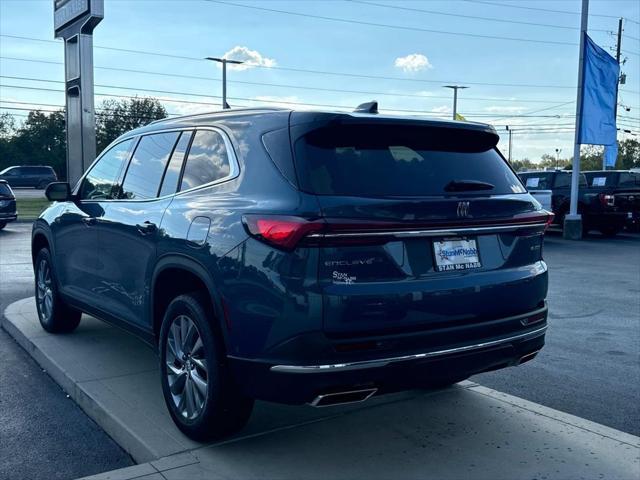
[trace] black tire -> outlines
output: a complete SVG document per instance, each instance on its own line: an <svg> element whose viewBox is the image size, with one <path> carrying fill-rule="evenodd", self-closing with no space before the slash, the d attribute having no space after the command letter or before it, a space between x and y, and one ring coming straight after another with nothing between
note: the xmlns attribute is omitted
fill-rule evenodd
<svg viewBox="0 0 640 480"><path fill-rule="evenodd" d="M159 343L161 380L164 399L173 421L184 434L197 441L206 441L223 438L243 428L248 421L255 402L242 394L232 378L228 366L223 342L218 330L213 324L213 316L206 307L206 298L199 292L177 296L169 305L164 315L161 328ZM197 329L193 333L182 333L193 326Z"/></svg>
<svg viewBox="0 0 640 480"><path fill-rule="evenodd" d="M57 281L50 253L47 248L43 248L37 254L34 266L35 280L35 294L38 317L42 328L48 332L53 333L67 333L75 330L80 322L82 313L66 304L59 296L57 286Z"/></svg>
<svg viewBox="0 0 640 480"><path fill-rule="evenodd" d="M48 186L49 182L45 181L42 181L37 184L36 189L42 190L46 188Z"/></svg>
<svg viewBox="0 0 640 480"><path fill-rule="evenodd" d="M621 229L619 227L611 226L606 226L608 227L603 227L599 229L600 233L604 236L609 238L614 237L619 233Z"/></svg>
<svg viewBox="0 0 640 480"><path fill-rule="evenodd" d="M0 230L4 229L7 224L6 222L0 222Z"/></svg>

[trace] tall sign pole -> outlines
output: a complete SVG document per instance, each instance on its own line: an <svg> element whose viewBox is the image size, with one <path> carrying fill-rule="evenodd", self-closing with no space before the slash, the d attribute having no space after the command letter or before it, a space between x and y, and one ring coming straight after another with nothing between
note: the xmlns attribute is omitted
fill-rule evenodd
<svg viewBox="0 0 640 480"><path fill-rule="evenodd" d="M581 215L577 212L580 171L580 142L579 134L581 121L583 89L583 68L585 49L585 39L588 28L588 16L589 0L582 0L581 24L580 33L580 47L578 77L575 129L574 151L572 165L571 189L570 200L570 209L569 214L565 216L563 228L563 234L564 238L578 240L582 238L582 220Z"/></svg>
<svg viewBox="0 0 640 480"><path fill-rule="evenodd" d="M64 39L65 59L66 132L67 146L67 180L72 186L77 182L96 157L96 144L93 65L93 30L104 17L104 0L54 0L54 27L55 37Z"/></svg>

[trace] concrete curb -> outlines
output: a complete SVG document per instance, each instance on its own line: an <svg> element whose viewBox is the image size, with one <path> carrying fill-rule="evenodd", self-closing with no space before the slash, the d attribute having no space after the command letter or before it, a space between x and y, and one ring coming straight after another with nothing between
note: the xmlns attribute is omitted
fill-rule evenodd
<svg viewBox="0 0 640 480"><path fill-rule="evenodd" d="M0 318L0 326L16 340L53 379L79 406L93 420L138 463L146 462L159 458L162 454L149 448L129 426L119 421L108 413L104 405L97 399L88 394L79 384L73 381L55 361L41 350L20 330L8 319L17 316L22 316L20 309L28 302L33 301L33 297L13 303L8 306Z"/></svg>

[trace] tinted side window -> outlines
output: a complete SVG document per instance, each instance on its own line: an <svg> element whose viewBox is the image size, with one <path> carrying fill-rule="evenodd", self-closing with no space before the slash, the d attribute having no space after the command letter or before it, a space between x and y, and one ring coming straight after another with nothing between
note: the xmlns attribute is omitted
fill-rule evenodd
<svg viewBox="0 0 640 480"><path fill-rule="evenodd" d="M159 196L163 196L177 192L178 182L185 155L193 132L189 131L190 132L182 132L177 144L172 155L168 166L166 170Z"/></svg>
<svg viewBox="0 0 640 480"><path fill-rule="evenodd" d="M555 180L555 188L563 188L570 187L571 183L571 174L557 174Z"/></svg>
<svg viewBox="0 0 640 480"><path fill-rule="evenodd" d="M185 190L209 183L224 178L230 174L230 165L225 143L221 134L214 131L204 130L196 131L187 159L180 190Z"/></svg>
<svg viewBox="0 0 640 480"><path fill-rule="evenodd" d="M635 181L634 174L628 173L620 173L619 176L619 183L618 181L619 186L629 187L630 186L635 186L636 182Z"/></svg>
<svg viewBox="0 0 640 480"><path fill-rule="evenodd" d="M130 162L122 187L121 198L132 199L142 199L155 198L158 192L162 176L172 151L180 132L169 132L165 133L143 136L140 141Z"/></svg>
<svg viewBox="0 0 640 480"><path fill-rule="evenodd" d="M116 182L127 159L133 140L129 139L118 144L105 153L93 167L83 181L80 191L80 199L113 199L113 187Z"/></svg>

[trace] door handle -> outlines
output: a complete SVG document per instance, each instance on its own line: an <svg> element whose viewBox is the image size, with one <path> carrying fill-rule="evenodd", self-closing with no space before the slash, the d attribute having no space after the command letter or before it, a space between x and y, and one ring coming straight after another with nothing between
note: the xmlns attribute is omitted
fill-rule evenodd
<svg viewBox="0 0 640 480"><path fill-rule="evenodd" d="M137 224L136 227L139 232L144 235L152 234L153 233L157 230L157 226L153 223L148 221L146 221L142 224Z"/></svg>
<svg viewBox="0 0 640 480"><path fill-rule="evenodd" d="M97 219L94 217L83 217L82 220L83 223L88 226L94 225L97 223Z"/></svg>

